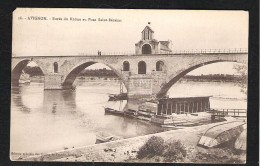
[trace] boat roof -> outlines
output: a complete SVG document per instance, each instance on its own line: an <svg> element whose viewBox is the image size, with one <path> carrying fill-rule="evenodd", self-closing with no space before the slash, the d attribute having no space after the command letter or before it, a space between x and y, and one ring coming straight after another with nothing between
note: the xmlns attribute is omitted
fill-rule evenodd
<svg viewBox="0 0 260 166"><path fill-rule="evenodd" d="M206 99L211 97L213 96L196 96L192 97L178 97L170 98L166 97L168 98L163 98L159 99L159 101L164 100L180 100L195 99Z"/></svg>
<svg viewBox="0 0 260 166"><path fill-rule="evenodd" d="M195 96L193 97L177 97L171 98L167 97L158 99L152 99L145 102L156 103L157 103L161 101L174 101L183 100L187 100L202 99L208 99L213 96Z"/></svg>

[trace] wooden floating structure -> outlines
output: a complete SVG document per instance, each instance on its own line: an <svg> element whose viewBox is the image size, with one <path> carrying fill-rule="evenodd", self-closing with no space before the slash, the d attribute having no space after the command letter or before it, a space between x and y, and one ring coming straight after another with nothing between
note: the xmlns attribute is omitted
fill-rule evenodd
<svg viewBox="0 0 260 166"><path fill-rule="evenodd" d="M166 128L170 128L172 127L168 125L180 125L178 124L187 125L191 125L195 123L189 124L188 123L186 119L181 116L177 116L180 115L189 114L197 117L199 112L205 112L209 110L210 110L210 103L209 98L212 96L206 96L204 97L194 97L172 98L164 98L160 99L148 100L144 102L137 103L135 103L139 105L133 110L128 108L128 109L124 111L120 111L107 107L105 107L105 114L111 114L120 116L124 116L152 122Z"/></svg>
<svg viewBox="0 0 260 166"><path fill-rule="evenodd" d="M212 96L207 96L203 97L194 97L176 98L164 98L159 100L159 102L157 110L156 115L170 115L174 113L179 114L190 114L200 112L204 112L210 109L210 103L209 98Z"/></svg>
<svg viewBox="0 0 260 166"><path fill-rule="evenodd" d="M174 120L171 115L174 114L178 115L181 114L190 114L196 116L198 112L205 112L209 110L210 108L210 103L209 98L212 96L207 96L203 97L194 97L174 98L163 98L161 99L148 101L142 104L137 112L138 115L141 116L149 117L151 118L151 122L163 125L172 124L174 123Z"/></svg>

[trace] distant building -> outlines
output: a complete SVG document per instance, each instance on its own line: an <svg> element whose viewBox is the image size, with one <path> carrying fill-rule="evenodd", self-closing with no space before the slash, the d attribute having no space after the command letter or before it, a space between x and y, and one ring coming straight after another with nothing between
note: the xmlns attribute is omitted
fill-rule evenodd
<svg viewBox="0 0 260 166"><path fill-rule="evenodd" d="M170 40L166 41L159 41L155 39L154 38L154 32L151 28L151 27L147 25L141 33L142 34L141 39L138 43L135 44L135 47L136 55L147 54L158 54L171 53L172 51L172 43Z"/></svg>

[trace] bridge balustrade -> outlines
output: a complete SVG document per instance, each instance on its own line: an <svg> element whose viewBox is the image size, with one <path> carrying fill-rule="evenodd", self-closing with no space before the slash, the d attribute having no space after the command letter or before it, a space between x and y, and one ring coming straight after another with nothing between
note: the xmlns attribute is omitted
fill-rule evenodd
<svg viewBox="0 0 260 166"><path fill-rule="evenodd" d="M181 50L174 50L170 52L158 53L153 55L167 55L184 54L203 54L226 53L248 53L248 49L246 48L229 48L227 49L199 49ZM85 56L83 55L90 56L88 55L97 56L116 55L129 55L127 56L137 55L133 52L102 52L102 54L100 55L94 52L88 53L80 53L80 55Z"/></svg>

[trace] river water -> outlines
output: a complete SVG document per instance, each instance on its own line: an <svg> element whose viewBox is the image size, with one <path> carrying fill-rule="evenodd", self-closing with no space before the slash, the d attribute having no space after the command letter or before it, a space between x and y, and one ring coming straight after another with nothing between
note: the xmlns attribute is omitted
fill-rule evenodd
<svg viewBox="0 0 260 166"><path fill-rule="evenodd" d="M96 132L105 132L125 138L133 137L152 133L161 132L163 129L155 125L132 119L104 114L104 106L109 105L119 106L119 102L108 102L108 93L119 93L119 82L114 80L112 81L95 81L77 80L77 86L76 90L48 90L44 91L42 81L34 81L29 85L21 85L18 87L12 87L11 96L11 152L22 153L44 153L61 150L68 148L77 147L94 144L96 140ZM211 104L211 108L239 108L246 109L247 105L246 99L246 95L240 92L240 87L236 86L232 83L208 82L178 82L169 90L169 97L207 96L213 96L210 100ZM121 106L124 107L125 102Z"/></svg>

